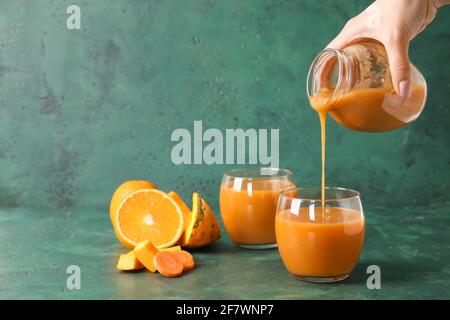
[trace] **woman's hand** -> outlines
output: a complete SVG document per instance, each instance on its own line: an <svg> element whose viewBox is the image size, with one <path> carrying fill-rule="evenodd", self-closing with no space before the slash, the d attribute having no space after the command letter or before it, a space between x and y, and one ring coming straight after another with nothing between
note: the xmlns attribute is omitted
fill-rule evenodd
<svg viewBox="0 0 450 320"><path fill-rule="evenodd" d="M406 98L410 96L411 92L410 67L408 53L409 42L417 35L434 19L438 7L449 1L444 0L377 0L357 16L349 20L338 35L327 47L335 49L340 49L362 38L372 38L381 42L385 46L388 56L393 83L397 93L401 96Z"/></svg>

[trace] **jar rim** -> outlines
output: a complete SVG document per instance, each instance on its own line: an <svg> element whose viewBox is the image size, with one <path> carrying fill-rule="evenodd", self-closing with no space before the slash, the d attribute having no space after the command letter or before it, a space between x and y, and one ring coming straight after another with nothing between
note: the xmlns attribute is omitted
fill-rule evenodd
<svg viewBox="0 0 450 320"><path fill-rule="evenodd" d="M341 49L325 48L317 54L310 66L307 76L306 89L307 96L310 98L318 93L322 89L321 82L325 71L323 70L333 58L337 60L333 66L337 64L338 70L338 76L336 84L332 89L333 93L329 98L327 102L328 103L337 96L343 93L347 93L350 89L351 81L350 63L346 53Z"/></svg>

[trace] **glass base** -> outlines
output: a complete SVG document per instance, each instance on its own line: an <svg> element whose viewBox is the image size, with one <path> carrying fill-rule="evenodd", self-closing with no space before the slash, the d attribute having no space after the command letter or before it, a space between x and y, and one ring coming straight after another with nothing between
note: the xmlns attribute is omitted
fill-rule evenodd
<svg viewBox="0 0 450 320"><path fill-rule="evenodd" d="M316 277L304 276L292 275L298 280L314 283L330 283L342 281L349 277L351 275L349 274L345 275L332 277Z"/></svg>
<svg viewBox="0 0 450 320"><path fill-rule="evenodd" d="M277 244L276 243L270 244L257 244L253 245L241 244L237 244L236 242L236 245L242 248L255 250L268 249L276 248L277 246Z"/></svg>

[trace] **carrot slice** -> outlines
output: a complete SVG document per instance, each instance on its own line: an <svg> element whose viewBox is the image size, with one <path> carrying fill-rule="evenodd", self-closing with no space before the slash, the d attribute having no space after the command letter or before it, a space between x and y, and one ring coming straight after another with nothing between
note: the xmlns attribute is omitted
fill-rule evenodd
<svg viewBox="0 0 450 320"><path fill-rule="evenodd" d="M188 271L194 269L195 264L193 256L188 252L184 250L179 251L173 252L174 256L179 260L179 262L183 264L183 271Z"/></svg>
<svg viewBox="0 0 450 320"><path fill-rule="evenodd" d="M157 271L161 274L167 277L177 277L181 275L183 271L183 264L176 258L172 252L158 252L153 259L153 263Z"/></svg>

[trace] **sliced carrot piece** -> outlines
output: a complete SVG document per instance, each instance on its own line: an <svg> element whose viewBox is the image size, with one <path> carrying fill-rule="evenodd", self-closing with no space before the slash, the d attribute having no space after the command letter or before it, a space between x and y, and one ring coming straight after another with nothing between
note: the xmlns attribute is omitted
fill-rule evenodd
<svg viewBox="0 0 450 320"><path fill-rule="evenodd" d="M142 241L135 247L134 251L136 258L150 271L155 273L156 269L153 263L153 259L155 255L159 252L153 245L150 241Z"/></svg>
<svg viewBox="0 0 450 320"><path fill-rule="evenodd" d="M177 277L181 275L183 271L183 264L176 258L172 252L160 252L156 254L153 260L153 264L158 272L163 275L167 277Z"/></svg>
<svg viewBox="0 0 450 320"><path fill-rule="evenodd" d="M179 251L173 252L174 256L179 260L179 262L183 264L183 271L188 271L194 269L195 265L194 259L192 255L188 252L184 250Z"/></svg>

